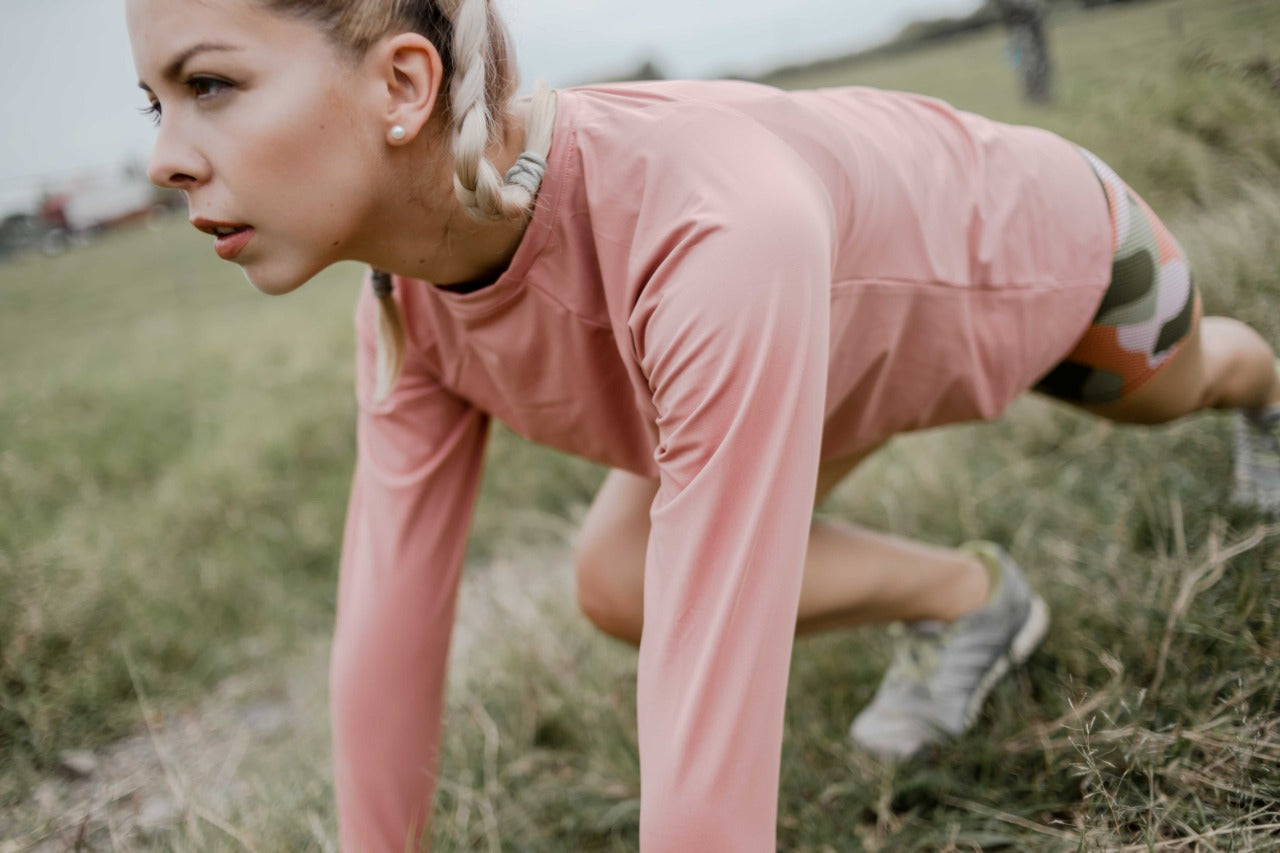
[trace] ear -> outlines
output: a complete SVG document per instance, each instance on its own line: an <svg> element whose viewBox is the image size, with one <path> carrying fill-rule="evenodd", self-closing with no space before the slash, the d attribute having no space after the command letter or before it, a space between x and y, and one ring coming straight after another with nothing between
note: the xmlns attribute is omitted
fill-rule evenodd
<svg viewBox="0 0 1280 853"><path fill-rule="evenodd" d="M386 140L393 145L405 145L417 137L427 125L435 110L443 79L442 61L436 46L428 39L416 33L401 33L381 41L371 53L380 89L385 91L384 117L386 124ZM390 131L394 125L405 129L404 135L394 139Z"/></svg>

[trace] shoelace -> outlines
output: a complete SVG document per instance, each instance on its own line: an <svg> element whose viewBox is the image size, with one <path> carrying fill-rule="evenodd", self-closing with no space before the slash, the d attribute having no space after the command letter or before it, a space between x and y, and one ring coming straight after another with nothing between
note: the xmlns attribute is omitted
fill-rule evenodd
<svg viewBox="0 0 1280 853"><path fill-rule="evenodd" d="M924 684L938 671L945 634L945 628L919 628L896 622L890 629L894 639L894 655L888 674L897 680Z"/></svg>
<svg viewBox="0 0 1280 853"><path fill-rule="evenodd" d="M928 687L931 693L943 694L953 691L966 691L972 689L977 674L984 670L992 660L990 649L966 644L951 649L947 667L942 667L942 658L953 626L949 625L921 629L906 625L896 625L892 630L896 636L893 661L887 675L894 681L904 684Z"/></svg>

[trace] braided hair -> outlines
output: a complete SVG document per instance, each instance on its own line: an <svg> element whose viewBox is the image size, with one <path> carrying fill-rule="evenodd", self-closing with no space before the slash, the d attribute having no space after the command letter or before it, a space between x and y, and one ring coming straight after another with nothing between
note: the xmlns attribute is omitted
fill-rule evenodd
<svg viewBox="0 0 1280 853"><path fill-rule="evenodd" d="M527 149L503 176L487 157L488 148L503 138L510 118L509 108L518 80L507 32L491 0L261 0L268 10L314 22L336 45L360 57L380 38L397 30L417 32L432 41L441 57L445 85L441 92L448 121L455 169L454 191L465 211L478 221L520 220L531 216L550 146L555 109L554 94L543 85L535 92L526 121ZM370 283L381 307L378 334L378 377L376 399L385 399L396 383L403 364L404 328L390 275L373 270Z"/></svg>

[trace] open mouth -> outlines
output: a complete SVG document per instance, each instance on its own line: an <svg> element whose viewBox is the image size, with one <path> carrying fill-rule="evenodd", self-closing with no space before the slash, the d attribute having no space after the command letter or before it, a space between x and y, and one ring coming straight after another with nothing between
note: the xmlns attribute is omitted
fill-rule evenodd
<svg viewBox="0 0 1280 853"><path fill-rule="evenodd" d="M252 227L241 223L214 221L201 218L191 219L191 224L198 230L216 237L228 236Z"/></svg>
<svg viewBox="0 0 1280 853"><path fill-rule="evenodd" d="M190 223L199 230L217 238L215 242L215 251L223 260L232 260L243 250L253 236L254 230L252 226L238 223L214 221L196 218Z"/></svg>

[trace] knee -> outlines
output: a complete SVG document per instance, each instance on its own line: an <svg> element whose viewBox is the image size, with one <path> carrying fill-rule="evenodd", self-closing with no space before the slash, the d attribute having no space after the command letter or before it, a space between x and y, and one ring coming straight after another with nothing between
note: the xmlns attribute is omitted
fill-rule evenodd
<svg viewBox="0 0 1280 853"><path fill-rule="evenodd" d="M1272 348L1255 330L1241 322L1227 318L1209 317L1204 320L1204 347L1208 378L1205 403L1206 407L1223 408L1255 408L1273 401L1278 383L1276 355Z"/></svg>
<svg viewBox="0 0 1280 853"><path fill-rule="evenodd" d="M631 642L638 642L643 617L642 604L642 578L638 585L633 583L624 563L627 557L596 537L584 537L575 550L574 559L578 604L581 611L591 623L606 634Z"/></svg>

